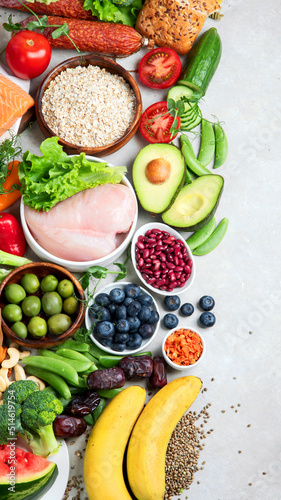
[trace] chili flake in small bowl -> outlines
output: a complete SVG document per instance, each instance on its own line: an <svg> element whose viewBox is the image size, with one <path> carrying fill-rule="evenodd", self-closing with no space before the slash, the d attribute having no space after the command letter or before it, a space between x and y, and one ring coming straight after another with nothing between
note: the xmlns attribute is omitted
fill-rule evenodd
<svg viewBox="0 0 281 500"><path fill-rule="evenodd" d="M183 328L178 328L168 333L164 339L162 345L162 349L163 355L167 363L172 367L178 370L188 369L196 366L200 362L204 355L206 350L205 341L197 331L193 329Z"/></svg>

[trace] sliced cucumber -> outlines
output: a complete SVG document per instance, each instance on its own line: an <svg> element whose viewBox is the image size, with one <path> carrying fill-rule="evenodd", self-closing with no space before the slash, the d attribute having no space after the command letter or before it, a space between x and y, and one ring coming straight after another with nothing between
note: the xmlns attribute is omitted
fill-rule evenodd
<svg viewBox="0 0 281 500"><path fill-rule="evenodd" d="M179 100L184 97L188 99L191 99L193 95L193 90L183 85L176 85L169 90L167 95L167 99L173 99L175 102Z"/></svg>
<svg viewBox="0 0 281 500"><path fill-rule="evenodd" d="M197 112L194 116L189 119L185 119L187 120L181 118L181 127L180 125L181 130L186 131L190 130L194 128L198 125L199 125L202 119L202 113L200 109L198 108Z"/></svg>

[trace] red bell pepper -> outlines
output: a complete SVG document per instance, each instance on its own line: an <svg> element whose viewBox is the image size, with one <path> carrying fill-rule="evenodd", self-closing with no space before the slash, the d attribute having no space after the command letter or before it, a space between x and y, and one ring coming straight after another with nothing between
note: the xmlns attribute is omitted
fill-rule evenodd
<svg viewBox="0 0 281 500"><path fill-rule="evenodd" d="M13 215L4 212L0 214L0 250L19 256L23 257L25 252L26 246L25 238L21 227L18 221Z"/></svg>

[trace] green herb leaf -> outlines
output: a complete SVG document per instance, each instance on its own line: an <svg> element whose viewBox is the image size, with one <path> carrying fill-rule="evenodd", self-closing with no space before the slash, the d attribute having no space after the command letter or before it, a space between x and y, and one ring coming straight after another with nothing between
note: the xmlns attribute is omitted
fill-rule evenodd
<svg viewBox="0 0 281 500"><path fill-rule="evenodd" d="M42 27L41 23L36 20L35 21L31 21L26 25L26 29L31 31L35 31L37 29L41 29L41 30L45 28L43 27Z"/></svg>
<svg viewBox="0 0 281 500"><path fill-rule="evenodd" d="M176 103L176 107L178 115L178 116L182 116L182 114L183 114L185 110L184 101L182 100L178 100Z"/></svg>
<svg viewBox="0 0 281 500"><path fill-rule="evenodd" d="M52 38L55 39L59 38L60 36L69 34L69 28L67 24L68 23L65 23L58 28L52 32Z"/></svg>
<svg viewBox="0 0 281 500"><path fill-rule="evenodd" d="M125 265L120 263L114 263L114 265L118 266L121 271L122 272L119 272L115 280L115 282L116 282L125 278L127 274L127 270Z"/></svg>
<svg viewBox="0 0 281 500"><path fill-rule="evenodd" d="M176 104L174 100L169 98L167 101L167 107L169 111L174 109L176 108Z"/></svg>
<svg viewBox="0 0 281 500"><path fill-rule="evenodd" d="M21 23L14 23L13 20L12 15L9 15L8 19L8 23L3 23L3 28L7 31L9 32L18 31L22 28L20 24Z"/></svg>
<svg viewBox="0 0 281 500"><path fill-rule="evenodd" d="M99 279L106 278L108 273L108 269L104 267L100 266L92 266L88 268L87 272L94 278Z"/></svg>

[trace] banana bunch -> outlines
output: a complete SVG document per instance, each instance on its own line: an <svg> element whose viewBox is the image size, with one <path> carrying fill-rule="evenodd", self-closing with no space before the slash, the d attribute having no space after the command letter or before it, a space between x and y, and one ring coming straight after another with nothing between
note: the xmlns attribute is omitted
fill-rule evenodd
<svg viewBox="0 0 281 500"><path fill-rule="evenodd" d="M175 427L180 419L195 400L201 389L202 384L200 379L194 376L186 376L175 379L159 390L143 409L146 393L145 389L138 386L130 386L115 396L101 415L93 428L86 448L84 464L84 475L85 485L89 500L133 500L126 486L123 474L123 462L126 446L129 439L127 455L127 475L131 490L138 500L163 500L165 489L165 459L168 442Z"/></svg>

